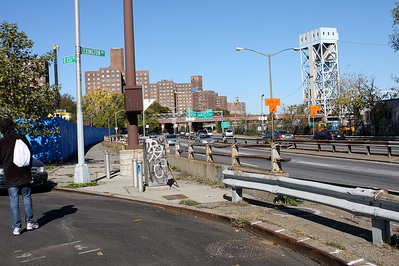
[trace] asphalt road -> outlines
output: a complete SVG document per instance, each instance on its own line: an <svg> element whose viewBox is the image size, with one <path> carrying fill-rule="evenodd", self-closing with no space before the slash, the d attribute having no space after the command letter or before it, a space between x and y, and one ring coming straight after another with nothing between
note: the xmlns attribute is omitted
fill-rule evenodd
<svg viewBox="0 0 399 266"><path fill-rule="evenodd" d="M236 231L231 225L223 224L188 215L173 212L144 204L109 198L39 189L34 189L33 202L35 217L41 227L33 231L23 231L19 237L12 234L8 195L5 191L0 192L0 216L1 222L0 233L1 243L0 253L3 265L202 265L320 265L302 255L285 248L276 246L272 243L241 230Z"/></svg>
<svg viewBox="0 0 399 266"><path fill-rule="evenodd" d="M317 181L334 184L338 184L342 185L378 189L386 189L392 192L399 192L399 180L398 176L399 170L399 164L375 162L364 160L352 160L318 156L317 154L313 155L296 154L285 149L281 149L281 156L291 158L291 161L287 163L281 163L285 172L289 173L290 177L307 180ZM254 159L240 159L241 166L251 167L270 170L271 166L269 161ZM257 150L245 148L240 148L239 154L271 155L269 149L261 150ZM231 157L213 156L215 162L231 164ZM231 147L224 148L213 148L213 152L231 153ZM201 160L205 160L205 155L199 154L195 154L195 158ZM187 149L187 141L181 141L182 148ZM204 147L195 147L195 150L204 150ZM174 152L173 145L170 152ZM183 153L182 156L187 156L187 153Z"/></svg>

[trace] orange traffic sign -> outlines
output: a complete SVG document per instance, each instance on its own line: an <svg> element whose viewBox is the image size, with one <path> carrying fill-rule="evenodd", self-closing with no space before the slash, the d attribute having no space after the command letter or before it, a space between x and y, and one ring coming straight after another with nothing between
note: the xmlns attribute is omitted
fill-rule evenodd
<svg viewBox="0 0 399 266"><path fill-rule="evenodd" d="M316 111L320 111L321 110L321 106L310 106L310 110L312 111L312 110Z"/></svg>
<svg viewBox="0 0 399 266"><path fill-rule="evenodd" d="M316 110L311 110L311 114L312 116L316 116L317 112Z"/></svg>
<svg viewBox="0 0 399 266"><path fill-rule="evenodd" d="M265 105L268 106L279 106L280 104L280 99L278 98L274 98L270 99L265 99Z"/></svg>
<svg viewBox="0 0 399 266"><path fill-rule="evenodd" d="M277 113L277 106L273 105L269 105L269 113Z"/></svg>

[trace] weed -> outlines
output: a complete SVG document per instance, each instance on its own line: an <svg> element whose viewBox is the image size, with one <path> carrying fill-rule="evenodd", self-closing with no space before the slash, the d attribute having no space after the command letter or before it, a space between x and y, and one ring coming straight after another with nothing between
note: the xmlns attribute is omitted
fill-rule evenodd
<svg viewBox="0 0 399 266"><path fill-rule="evenodd" d="M71 183L67 185L67 188L78 188L82 187L95 186L100 185L96 182L98 181L91 181L93 182L83 183Z"/></svg>
<svg viewBox="0 0 399 266"><path fill-rule="evenodd" d="M180 172L181 170L181 169L175 166L171 166L171 169L177 172Z"/></svg>
<svg viewBox="0 0 399 266"><path fill-rule="evenodd" d="M179 204L183 205L194 206L199 205L199 202L198 202L194 200L188 199L184 199L180 201Z"/></svg>
<svg viewBox="0 0 399 266"><path fill-rule="evenodd" d="M71 174L68 174L68 177L73 177L75 175Z"/></svg>
<svg viewBox="0 0 399 266"><path fill-rule="evenodd" d="M55 166L53 165L45 165L46 169L47 170L51 170L55 168Z"/></svg>
<svg viewBox="0 0 399 266"><path fill-rule="evenodd" d="M245 223L249 221L250 220L246 217L238 217L237 219L233 220L232 221L232 225L235 227L239 228L243 228L245 227Z"/></svg>
<svg viewBox="0 0 399 266"><path fill-rule="evenodd" d="M329 242L327 242L326 245L331 246L337 248L341 250L346 250L346 248L340 244L333 241Z"/></svg>
<svg viewBox="0 0 399 266"><path fill-rule="evenodd" d="M303 201L291 197L286 195L278 195L273 201L274 203L278 202L282 202L284 204L292 206L297 206L303 203Z"/></svg>

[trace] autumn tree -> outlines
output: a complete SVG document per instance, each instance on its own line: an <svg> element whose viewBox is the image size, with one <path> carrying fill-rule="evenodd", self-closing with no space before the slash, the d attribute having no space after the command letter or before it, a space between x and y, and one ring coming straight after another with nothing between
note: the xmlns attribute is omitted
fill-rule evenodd
<svg viewBox="0 0 399 266"><path fill-rule="evenodd" d="M60 88L54 85L50 86L48 82L48 64L54 60L54 53L50 51L42 55L33 54L33 46L34 42L28 38L24 31L19 31L17 24L10 24L4 21L0 26L0 117L9 117L18 121L19 129L24 133L28 133L34 135L50 133L49 129L41 120L54 112L57 107L57 96Z"/></svg>
<svg viewBox="0 0 399 266"><path fill-rule="evenodd" d="M393 19L392 25L393 29L393 34L389 35L390 43L395 52L397 52L399 49L399 30L397 27L398 24L399 26L399 2L397 2L395 3L396 7L395 8L391 10L391 16Z"/></svg>
<svg viewBox="0 0 399 266"><path fill-rule="evenodd" d="M161 127L156 117L158 114L169 113L171 112L169 108L161 106L158 102L153 102L145 111L145 124L149 126L148 131L151 132L159 132L161 131ZM140 133L143 133L143 118L142 114L140 114L138 124Z"/></svg>
<svg viewBox="0 0 399 266"><path fill-rule="evenodd" d="M112 92L108 92L107 88L96 88L94 92L90 92L83 96L82 107L84 115L85 124L90 125L96 127L104 128L108 128L108 124L111 128L115 128L115 113L119 111L124 109L124 98L121 94ZM117 114L117 120L118 128L123 130L127 128L127 123L125 114L122 112Z"/></svg>
<svg viewBox="0 0 399 266"><path fill-rule="evenodd" d="M64 109L68 112L72 114L73 118L70 120L68 121L72 122L76 122L76 113L77 107L76 102L74 97L69 94L65 93L67 94L62 94L60 97L60 103L59 107L60 109Z"/></svg>
<svg viewBox="0 0 399 266"><path fill-rule="evenodd" d="M362 74L349 73L341 76L340 85L340 95L334 101L338 109L336 113L341 115L345 114L350 117L353 116L354 118L355 131L364 134L366 129L365 124L367 116L365 114L366 111L370 116L369 118L375 126L375 133L378 134L380 121L382 117L382 103L378 88L374 84L374 78L367 77Z"/></svg>

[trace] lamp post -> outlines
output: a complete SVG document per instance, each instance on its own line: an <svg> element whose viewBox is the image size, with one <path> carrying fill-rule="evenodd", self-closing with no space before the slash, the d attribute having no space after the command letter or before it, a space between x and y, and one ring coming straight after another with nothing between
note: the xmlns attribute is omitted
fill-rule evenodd
<svg viewBox="0 0 399 266"><path fill-rule="evenodd" d="M262 55L268 57L269 65L269 70L270 88L270 98L273 98L272 89L272 85L271 66L271 57L285 51L289 50L300 51L300 48L288 48L280 51L273 54L265 54L252 49L237 47L236 46L236 51L240 51L245 50L251 51ZM270 113L271 117L271 127L272 135L271 140L273 144L274 142L274 117L273 113Z"/></svg>
<svg viewBox="0 0 399 266"><path fill-rule="evenodd" d="M124 111L124 109L120 110L116 112L115 113L115 132L116 130L115 134L118 134L117 117L117 113L122 112L120 111Z"/></svg>
<svg viewBox="0 0 399 266"><path fill-rule="evenodd" d="M264 124L263 115L263 100L264 94L262 94L261 97L261 133L263 133L263 122Z"/></svg>

